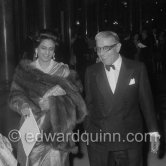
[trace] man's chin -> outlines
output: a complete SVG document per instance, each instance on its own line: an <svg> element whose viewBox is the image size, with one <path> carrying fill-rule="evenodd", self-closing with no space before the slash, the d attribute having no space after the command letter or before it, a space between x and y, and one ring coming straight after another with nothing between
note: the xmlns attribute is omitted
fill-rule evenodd
<svg viewBox="0 0 166 166"><path fill-rule="evenodd" d="M110 65L111 63L105 60L102 60L102 63L105 65Z"/></svg>

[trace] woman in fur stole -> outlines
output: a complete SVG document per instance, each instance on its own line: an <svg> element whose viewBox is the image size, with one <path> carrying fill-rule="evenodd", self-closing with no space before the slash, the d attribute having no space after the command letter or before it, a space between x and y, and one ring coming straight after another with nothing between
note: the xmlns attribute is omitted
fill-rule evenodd
<svg viewBox="0 0 166 166"><path fill-rule="evenodd" d="M82 86L76 74L76 72L69 69L68 65L61 63L55 62L55 53L54 51L56 46L57 38L51 31L45 30L39 34L36 40L38 45L35 48L35 53L36 59L32 61L28 60L22 60L16 69L12 84L11 89L9 100L9 105L14 111L18 112L21 116L21 125L24 121L26 116L30 114L30 109L31 109L39 127L40 131L45 134L55 136L53 140L49 140L37 141L29 156L29 166L64 166L68 165L68 153L74 151L75 151L75 145L71 135L74 128L76 124L82 122L86 114L86 106L83 99L80 94ZM21 142L18 146L18 154L17 158L21 166L25 166L25 162L26 158L23 151ZM63 141L58 141L57 137L58 133L63 134L63 136L68 136L68 138Z"/></svg>

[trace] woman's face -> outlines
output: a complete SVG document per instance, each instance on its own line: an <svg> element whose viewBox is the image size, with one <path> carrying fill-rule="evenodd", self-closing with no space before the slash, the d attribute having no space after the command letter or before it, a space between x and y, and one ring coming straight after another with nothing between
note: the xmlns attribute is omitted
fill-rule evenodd
<svg viewBox="0 0 166 166"><path fill-rule="evenodd" d="M36 50L38 55L39 60L43 62L47 62L51 61L51 60L53 57L55 53L54 52L55 48L55 44L54 41L53 41L50 39L44 39L44 41L43 39L39 45Z"/></svg>

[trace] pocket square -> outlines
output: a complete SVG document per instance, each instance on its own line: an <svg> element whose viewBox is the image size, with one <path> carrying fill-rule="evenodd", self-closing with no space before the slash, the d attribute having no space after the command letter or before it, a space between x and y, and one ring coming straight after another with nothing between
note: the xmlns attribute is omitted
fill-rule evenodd
<svg viewBox="0 0 166 166"><path fill-rule="evenodd" d="M131 79L130 80L129 85L131 85L135 84L135 79L133 78Z"/></svg>

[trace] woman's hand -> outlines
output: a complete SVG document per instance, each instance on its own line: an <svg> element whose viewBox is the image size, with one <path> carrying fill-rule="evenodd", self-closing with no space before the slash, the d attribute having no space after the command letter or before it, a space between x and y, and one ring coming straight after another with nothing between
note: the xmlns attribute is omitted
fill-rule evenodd
<svg viewBox="0 0 166 166"><path fill-rule="evenodd" d="M24 117L30 116L30 109L32 108L30 108L28 103L25 103L22 105L21 112Z"/></svg>
<svg viewBox="0 0 166 166"><path fill-rule="evenodd" d="M66 95L66 93L64 89L63 89L58 85L56 85L56 86L48 90L45 94L39 101L39 105L42 111L46 111L49 110L49 99L47 99L51 96L57 96Z"/></svg>

